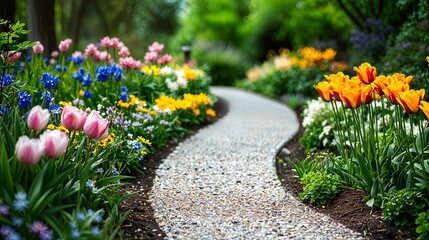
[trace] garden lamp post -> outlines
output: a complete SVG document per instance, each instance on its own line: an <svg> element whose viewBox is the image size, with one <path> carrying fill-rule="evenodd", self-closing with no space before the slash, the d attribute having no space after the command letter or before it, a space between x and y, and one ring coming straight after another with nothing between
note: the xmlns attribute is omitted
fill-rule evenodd
<svg viewBox="0 0 429 240"><path fill-rule="evenodd" d="M190 56L192 47L189 45L183 45L182 47L181 45L180 52L181 50L184 54L184 63L189 63L190 59Z"/></svg>

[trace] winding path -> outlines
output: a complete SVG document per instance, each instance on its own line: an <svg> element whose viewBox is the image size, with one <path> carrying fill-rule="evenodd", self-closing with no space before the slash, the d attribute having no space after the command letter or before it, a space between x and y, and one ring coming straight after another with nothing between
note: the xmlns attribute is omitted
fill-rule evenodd
<svg viewBox="0 0 429 240"><path fill-rule="evenodd" d="M254 94L228 87L213 87L213 92L229 104L229 113L218 121L181 143L159 167L150 198L154 209L156 219L169 238L180 239L363 239L359 234L335 222L328 217L312 210L286 193L276 175L275 164L275 154L282 145L295 134L299 126L296 116L290 109L279 103Z"/></svg>

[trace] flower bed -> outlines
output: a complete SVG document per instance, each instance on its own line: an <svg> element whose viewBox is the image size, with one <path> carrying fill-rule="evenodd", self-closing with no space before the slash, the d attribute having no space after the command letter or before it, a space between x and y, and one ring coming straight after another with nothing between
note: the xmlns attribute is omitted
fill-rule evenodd
<svg viewBox="0 0 429 240"><path fill-rule="evenodd" d="M140 166L146 155L155 152L166 144L169 139L180 138L189 132L187 126L203 123L216 114L212 107L217 98L210 93L210 81L203 71L186 65L178 65L170 54L163 54L164 45L156 42L149 46L143 62L131 57L130 50L117 38L104 37L98 43L88 44L84 51L71 52L72 39L59 42L58 51L52 53L48 59L44 57L43 45L39 43L20 42L18 38L27 34L23 24L16 23L6 32L0 34L1 55L0 96L0 233L4 239L32 238L49 239L57 238L72 239L107 239L120 235L120 225L126 216L119 213L118 204L129 196L118 191L130 173L141 171ZM23 56L26 48L31 49L30 54Z"/></svg>

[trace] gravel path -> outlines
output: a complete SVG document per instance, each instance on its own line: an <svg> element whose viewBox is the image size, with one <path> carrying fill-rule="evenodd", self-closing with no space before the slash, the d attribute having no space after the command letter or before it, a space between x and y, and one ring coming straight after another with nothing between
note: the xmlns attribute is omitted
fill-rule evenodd
<svg viewBox="0 0 429 240"><path fill-rule="evenodd" d="M275 155L278 148L295 134L298 128L297 118L291 110L276 102L237 89L224 87L213 87L214 93L229 103L229 113L217 122L201 130L197 134L181 143L159 167L151 195L152 205L155 210L155 217L169 238L180 239L363 239L359 234L335 222L327 216L317 213L301 203L285 192L277 178L275 167Z"/></svg>

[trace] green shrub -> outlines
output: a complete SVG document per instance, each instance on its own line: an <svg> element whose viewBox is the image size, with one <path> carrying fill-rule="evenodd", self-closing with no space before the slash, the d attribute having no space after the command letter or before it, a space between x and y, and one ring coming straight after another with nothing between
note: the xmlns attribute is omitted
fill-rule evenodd
<svg viewBox="0 0 429 240"><path fill-rule="evenodd" d="M232 86L236 80L244 78L247 67L247 60L244 54L242 54L240 50L229 44L222 43L200 42L195 43L196 53L195 59L196 58L199 64L205 65L208 73L212 78L212 84L217 85L221 85Z"/></svg>
<svg viewBox="0 0 429 240"><path fill-rule="evenodd" d="M416 226L417 224L416 233L420 235L418 236L417 240L420 240L429 239L429 210L425 212L421 212L415 222Z"/></svg>
<svg viewBox="0 0 429 240"><path fill-rule="evenodd" d="M415 189L403 189L398 191L392 192L388 198L383 208L383 218L384 220L397 226L411 226L416 218L418 214L425 206L422 199L422 193Z"/></svg>
<svg viewBox="0 0 429 240"><path fill-rule="evenodd" d="M304 201L308 201L312 204L324 205L330 203L342 190L343 184L338 175L327 173L327 171L312 171L302 177L301 181L304 185L303 191L300 195L300 199Z"/></svg>

